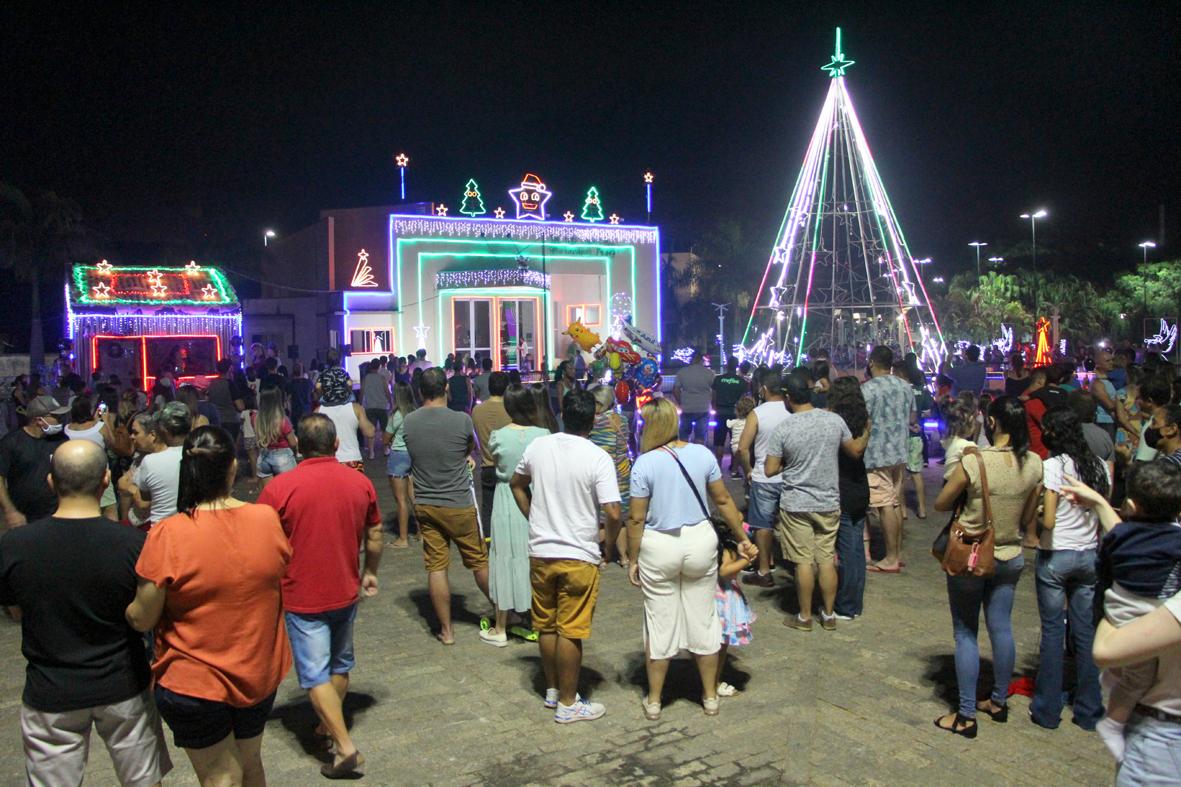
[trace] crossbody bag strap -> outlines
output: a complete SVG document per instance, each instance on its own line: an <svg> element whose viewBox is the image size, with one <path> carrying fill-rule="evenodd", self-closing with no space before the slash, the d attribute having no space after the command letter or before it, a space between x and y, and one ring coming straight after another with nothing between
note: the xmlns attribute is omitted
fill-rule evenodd
<svg viewBox="0 0 1181 787"><path fill-rule="evenodd" d="M982 453L975 446L964 450L964 454L976 456L979 467L980 479L982 494L982 501L984 520L984 524L988 527L993 527L993 517L987 473Z"/></svg>
<svg viewBox="0 0 1181 787"><path fill-rule="evenodd" d="M704 517L708 519L710 516L709 511L696 487L696 486L688 472L674 451L666 446L661 447L673 458L702 509Z"/></svg>

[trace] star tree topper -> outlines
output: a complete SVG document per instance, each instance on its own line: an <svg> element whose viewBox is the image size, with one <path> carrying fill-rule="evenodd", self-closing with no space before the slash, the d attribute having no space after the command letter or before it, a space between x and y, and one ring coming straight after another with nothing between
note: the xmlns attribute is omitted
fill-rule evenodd
<svg viewBox="0 0 1181 787"><path fill-rule="evenodd" d="M545 206L552 194L538 176L532 173L527 173L522 180L520 187L509 190L510 196L517 205L517 219L530 219L545 220Z"/></svg>
<svg viewBox="0 0 1181 787"><path fill-rule="evenodd" d="M846 60L844 54L841 50L841 31L839 27L836 30L836 37L833 57L829 63L820 68L827 72L831 78L843 77L847 69L856 62L851 60Z"/></svg>

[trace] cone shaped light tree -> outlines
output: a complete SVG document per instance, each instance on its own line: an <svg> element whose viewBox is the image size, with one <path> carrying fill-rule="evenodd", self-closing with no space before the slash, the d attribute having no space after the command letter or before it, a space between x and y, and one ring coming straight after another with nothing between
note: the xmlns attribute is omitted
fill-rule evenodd
<svg viewBox="0 0 1181 787"><path fill-rule="evenodd" d="M838 27L833 59L821 68L831 76L829 89L750 315L738 354L756 362L800 363L810 352L888 344L919 356L921 365L933 371L946 354L946 346L922 279L920 264L913 260L871 154L845 82L845 72L854 62L844 58Z"/></svg>

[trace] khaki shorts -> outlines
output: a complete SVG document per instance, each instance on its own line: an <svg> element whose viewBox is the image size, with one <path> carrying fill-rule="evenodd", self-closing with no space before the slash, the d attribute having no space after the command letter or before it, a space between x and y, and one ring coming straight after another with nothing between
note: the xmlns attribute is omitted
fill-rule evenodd
<svg viewBox="0 0 1181 787"><path fill-rule="evenodd" d="M487 567L488 561L483 540L479 535L475 507L453 508L429 505L416 505L414 510L423 544L424 563L427 572L446 571L450 563L450 545L453 541L458 548L464 566L472 571Z"/></svg>
<svg viewBox="0 0 1181 787"><path fill-rule="evenodd" d="M598 565L579 560L531 558L532 614L533 626L541 633L556 633L568 639L588 639L591 633L591 623L599 589L600 571Z"/></svg>
<svg viewBox="0 0 1181 787"><path fill-rule="evenodd" d="M833 561L835 554L835 546L840 516L840 510L825 512L789 512L781 510L779 514L778 533L783 553L788 561L799 564L825 563Z"/></svg>
<svg viewBox="0 0 1181 787"><path fill-rule="evenodd" d="M902 500L902 486L905 468L904 464L867 470L867 475L870 493L869 504L872 508L895 506L900 505Z"/></svg>
<svg viewBox="0 0 1181 787"><path fill-rule="evenodd" d="M146 787L161 781L172 767L156 705L147 690L129 699L118 703L64 712L42 712L21 704L20 721L26 761L27 783L36 787L82 784L86 765L90 730L93 723L106 745L119 782L134 787Z"/></svg>

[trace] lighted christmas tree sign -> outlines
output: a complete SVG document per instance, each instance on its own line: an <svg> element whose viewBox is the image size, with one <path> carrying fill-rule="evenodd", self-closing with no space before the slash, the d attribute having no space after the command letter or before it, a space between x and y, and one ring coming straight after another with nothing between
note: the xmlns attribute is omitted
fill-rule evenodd
<svg viewBox="0 0 1181 787"><path fill-rule="evenodd" d="M487 211L483 202L477 182L473 179L469 179L466 185L462 202L459 211L462 214L474 217L486 214Z"/></svg>
<svg viewBox="0 0 1181 787"><path fill-rule="evenodd" d="M585 199L581 217L584 221L593 222L602 221L605 217L599 193L596 187L592 186L588 191Z"/></svg>
<svg viewBox="0 0 1181 787"><path fill-rule="evenodd" d="M811 350L861 347L887 343L918 354L924 367L934 370L948 351L916 263L913 258L875 164L845 82L845 72L853 63L842 51L839 27L833 57L823 68L832 80L766 269L740 345L734 350L755 362L800 362Z"/></svg>
<svg viewBox="0 0 1181 787"><path fill-rule="evenodd" d="M376 288L378 284L374 276L373 270L368 261L370 255L365 249L361 249L358 254L358 258L350 286L356 288Z"/></svg>

